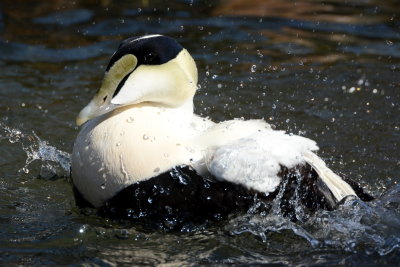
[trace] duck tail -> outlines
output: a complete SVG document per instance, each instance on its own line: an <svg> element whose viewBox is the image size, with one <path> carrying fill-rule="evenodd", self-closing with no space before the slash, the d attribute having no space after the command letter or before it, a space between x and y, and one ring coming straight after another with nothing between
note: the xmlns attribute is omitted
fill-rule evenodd
<svg viewBox="0 0 400 267"><path fill-rule="evenodd" d="M352 196L357 197L357 194L349 184L327 167L324 161L314 153L308 150L304 155L305 161L315 170L319 177L322 181L329 189L336 200L336 202L340 202L343 199L348 196Z"/></svg>

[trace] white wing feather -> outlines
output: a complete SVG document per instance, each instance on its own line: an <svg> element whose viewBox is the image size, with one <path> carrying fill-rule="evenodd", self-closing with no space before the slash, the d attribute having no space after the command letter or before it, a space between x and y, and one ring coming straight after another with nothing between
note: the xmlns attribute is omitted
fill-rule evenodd
<svg viewBox="0 0 400 267"><path fill-rule="evenodd" d="M324 161L319 157L315 154L310 151L304 154L304 158L308 164L312 166L318 174L321 179L327 186L335 197L337 201L340 201L347 196L357 196L356 194L349 184L344 181L344 180L327 167Z"/></svg>
<svg viewBox="0 0 400 267"><path fill-rule="evenodd" d="M318 149L314 141L303 137L285 134L283 131L276 131L265 128L249 135L221 145L216 145L209 149L206 158L206 164L209 172L215 177L220 180L224 180L239 184L251 189L262 192L273 192L282 180L278 175L282 165L291 168L297 165L305 164L304 154Z"/></svg>

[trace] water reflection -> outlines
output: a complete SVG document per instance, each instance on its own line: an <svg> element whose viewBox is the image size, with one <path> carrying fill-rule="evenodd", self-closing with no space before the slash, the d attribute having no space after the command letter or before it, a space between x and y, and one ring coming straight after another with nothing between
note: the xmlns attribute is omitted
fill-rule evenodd
<svg viewBox="0 0 400 267"><path fill-rule="evenodd" d="M393 10L397 10L399 5L397 1L385 1L384 3L372 1L365 2L355 1L344 2L335 0L327 2L311 1L297 1L257 0L251 2L240 0L229 0L219 5L213 10L212 15L219 15L247 16L272 17L284 18L292 20L297 20L321 22L331 22L343 24L371 24L384 22L388 22L389 17L392 23L396 14L390 14Z"/></svg>
<svg viewBox="0 0 400 267"><path fill-rule="evenodd" d="M393 1L250 1L231 0L225 1L158 1L89 0L67 1L3 0L0 5L0 167L0 245L0 261L9 264L61 264L80 263L99 264L132 263L208 264L273 263L298 265L321 264L399 264L399 221L398 188L399 178L400 98L400 46L399 1ZM80 215L75 209L65 161L77 131L74 122L77 113L98 88L108 59L122 38L156 32L174 37L188 49L197 61L200 81L195 111L218 121L237 117L266 119L278 128L316 139L321 149L320 153L334 170L357 181L381 199L367 206L356 201L332 213L322 213L303 224L293 224L279 217L247 216L234 218L225 225L219 225L207 230L189 234L148 233L139 229L98 218L89 212ZM60 179L50 179L55 172Z"/></svg>

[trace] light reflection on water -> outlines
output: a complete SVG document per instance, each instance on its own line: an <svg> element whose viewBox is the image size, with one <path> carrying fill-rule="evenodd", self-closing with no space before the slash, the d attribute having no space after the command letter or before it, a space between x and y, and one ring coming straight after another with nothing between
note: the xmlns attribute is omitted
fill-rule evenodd
<svg viewBox="0 0 400 267"><path fill-rule="evenodd" d="M195 264L270 263L293 264L397 264L399 257L400 231L399 189L398 185L400 121L399 117L400 55L399 4L395 1L342 2L290 1L144 1L134 4L129 1L42 1L5 1L0 4L0 65L2 70L0 76L0 206L0 260L5 263L35 264L54 263L59 264L82 263L105 264L148 264L171 263L176 265ZM262 216L248 215L232 218L225 224L191 234L169 234L145 231L99 218L89 212L81 214L76 210L68 177L68 156L78 128L74 126L75 116L98 88L108 59L122 38L156 32L176 37L191 53L198 63L200 88L196 97L196 112L218 121L233 118L264 118L278 128L315 139L321 148L320 153L334 170L357 181L374 193L378 200L367 204L353 200L334 212L321 212L304 223L291 223L278 215Z"/></svg>

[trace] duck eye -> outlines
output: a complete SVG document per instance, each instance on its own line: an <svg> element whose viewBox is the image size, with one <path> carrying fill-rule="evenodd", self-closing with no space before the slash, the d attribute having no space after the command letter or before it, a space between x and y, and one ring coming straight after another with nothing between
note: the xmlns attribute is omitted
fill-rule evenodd
<svg viewBox="0 0 400 267"><path fill-rule="evenodd" d="M153 52L151 52L147 53L144 57L144 63L151 63L156 59L157 55L157 54Z"/></svg>
<svg viewBox="0 0 400 267"><path fill-rule="evenodd" d="M107 95L103 98L103 102L105 102L108 96Z"/></svg>

